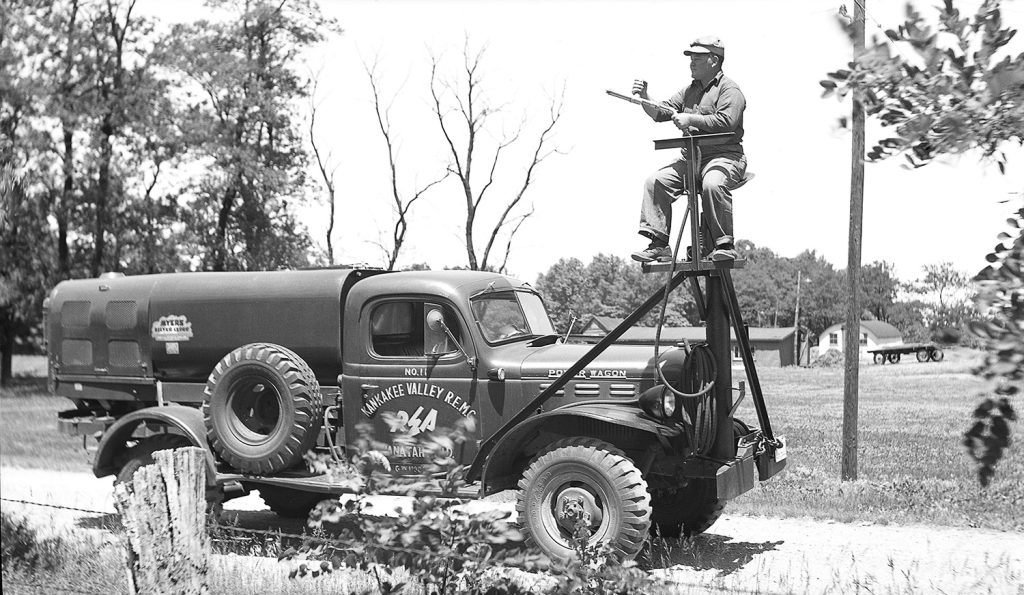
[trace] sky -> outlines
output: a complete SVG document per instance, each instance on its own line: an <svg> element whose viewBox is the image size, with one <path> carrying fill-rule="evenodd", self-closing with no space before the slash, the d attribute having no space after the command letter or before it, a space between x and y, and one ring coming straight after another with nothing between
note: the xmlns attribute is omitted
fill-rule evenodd
<svg viewBox="0 0 1024 595"><path fill-rule="evenodd" d="M444 73L458 69L466 39L472 52L483 47L484 94L492 105L502 107L503 121L494 120L493 137L512 130L526 117L521 145L498 171L478 238L519 182L552 99L564 89L563 114L552 139L557 152L539 165L519 213L535 209L514 239L507 272L530 283L561 258L575 257L587 264L598 253L627 257L647 243L636 234L643 183L650 173L676 159L674 150L654 151L652 140L677 136L675 126L651 122L640 107L607 96L607 88L628 94L634 78L646 79L653 99L665 99L689 83L688 60L682 53L696 36L720 36L726 48L725 73L739 84L747 99L744 146L754 180L734 193L735 234L788 258L811 249L841 270L847 263L850 192L851 134L836 123L850 108L834 99L822 99L818 81L850 60L852 49L835 16L842 2L831 0L680 0L674 1L572 0L320 1L323 12L336 20L344 32L304 55L302 69L318 73L316 139L336 170L337 202L334 243L337 263L384 264L380 244L389 242L394 216L386 149L376 121L365 64L376 62L398 147L399 189L408 196L443 172L448 151L429 105L430 55L439 56ZM866 164L862 262L887 261L905 282L922 276L922 266L949 261L964 272L977 273L1024 192L1024 150L1008 146L1008 174L970 154L911 171L900 168L901 159ZM428 191L413 207L399 266L424 262L435 268L467 264L464 242L465 204L459 184L452 178ZM168 21L212 16L200 2L139 0L140 12ZM868 0L868 38L901 23L903 2ZM329 212L323 204L309 204L300 211L315 240L323 246ZM1006 23L1024 29L1024 1L1008 0L1003 10ZM921 12L934 16L931 3L919 3ZM881 132L869 125L868 143ZM677 203L675 233L684 209Z"/></svg>

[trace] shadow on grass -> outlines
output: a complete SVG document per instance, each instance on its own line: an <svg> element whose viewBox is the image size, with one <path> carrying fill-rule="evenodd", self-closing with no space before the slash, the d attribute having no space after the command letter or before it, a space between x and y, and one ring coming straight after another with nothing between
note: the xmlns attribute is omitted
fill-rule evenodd
<svg viewBox="0 0 1024 595"><path fill-rule="evenodd" d="M9 381L8 385L0 389L0 395L7 397L25 397L43 395L50 396L47 384L47 378L27 377L14 377Z"/></svg>
<svg viewBox="0 0 1024 595"><path fill-rule="evenodd" d="M708 570L717 570L720 577L734 573L753 561L759 555L776 549L784 541L746 542L736 542L730 537L712 534L703 534L687 539L672 539L652 538L649 543L643 566L649 570L683 566L699 571Z"/></svg>
<svg viewBox="0 0 1024 595"><path fill-rule="evenodd" d="M113 533L123 532L123 527L121 520L120 515L116 513L108 513L106 514L85 516L77 518L74 524L77 528L103 530Z"/></svg>

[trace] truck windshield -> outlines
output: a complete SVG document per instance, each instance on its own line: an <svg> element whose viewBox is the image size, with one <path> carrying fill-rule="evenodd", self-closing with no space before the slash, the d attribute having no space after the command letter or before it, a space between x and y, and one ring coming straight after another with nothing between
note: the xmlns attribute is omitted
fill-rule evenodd
<svg viewBox="0 0 1024 595"><path fill-rule="evenodd" d="M472 302L472 311L487 343L494 343L519 338L547 335L555 333L540 296L523 290L483 295Z"/></svg>

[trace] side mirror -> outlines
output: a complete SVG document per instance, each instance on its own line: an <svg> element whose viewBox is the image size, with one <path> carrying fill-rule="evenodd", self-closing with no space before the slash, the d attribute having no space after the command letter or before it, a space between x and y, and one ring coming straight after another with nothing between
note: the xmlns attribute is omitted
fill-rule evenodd
<svg viewBox="0 0 1024 595"><path fill-rule="evenodd" d="M426 318L427 325L430 330L437 333L441 333L447 331L442 312L439 309L435 308L428 311Z"/></svg>
<svg viewBox="0 0 1024 595"><path fill-rule="evenodd" d="M424 320L426 328L424 351L425 355L440 355L456 351L461 352L475 369L475 359L469 356L444 321L443 311L438 307L428 305ZM452 351L448 346L448 341L454 344L456 349Z"/></svg>

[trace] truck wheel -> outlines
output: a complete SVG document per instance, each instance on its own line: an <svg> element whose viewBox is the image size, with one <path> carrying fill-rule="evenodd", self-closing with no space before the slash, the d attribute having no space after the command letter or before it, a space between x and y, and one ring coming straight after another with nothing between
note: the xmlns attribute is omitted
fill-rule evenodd
<svg viewBox="0 0 1024 595"><path fill-rule="evenodd" d="M916 352L917 361L922 363L928 361L929 357L929 351L925 349L918 349Z"/></svg>
<svg viewBox="0 0 1024 595"><path fill-rule="evenodd" d="M619 449L600 440L580 437L562 440L552 444L537 455L520 480L516 509L528 541L535 544L552 559L567 560L574 552L571 540L578 519L588 520L591 533L590 543L608 542L622 559L628 559L636 556L645 541L650 523L650 499L646 482L632 461Z"/></svg>
<svg viewBox="0 0 1024 595"><path fill-rule="evenodd" d="M263 500L272 511L279 516L287 518L306 518L315 506L321 501L330 497L329 495L294 490L275 486L261 485L258 489Z"/></svg>
<svg viewBox="0 0 1024 595"><path fill-rule="evenodd" d="M296 465L314 444L319 434L319 416L322 400L320 388L309 366L294 352L273 344L250 344L234 350L220 361L207 381L203 411L210 447L229 465L244 472L262 474L280 471Z"/></svg>
<svg viewBox="0 0 1024 595"><path fill-rule="evenodd" d="M155 463L153 454L159 451L192 446L192 442L183 436L175 434L159 434L140 441L137 445L128 450L124 458L125 462L115 477L114 484L131 482L136 471L142 467Z"/></svg>
<svg viewBox="0 0 1024 595"><path fill-rule="evenodd" d="M888 355L888 359L890 363L895 364L899 363L901 359L901 354L899 353L891 353Z"/></svg>
<svg viewBox="0 0 1024 595"><path fill-rule="evenodd" d="M725 503L717 499L717 488L714 481L693 480L687 486L672 493L662 492L664 495L655 494L652 498L652 534L667 538L689 537L704 532L714 524L724 511Z"/></svg>
<svg viewBox="0 0 1024 595"><path fill-rule="evenodd" d="M939 362L943 360L944 356L944 352L940 349L936 349L930 352L930 356L931 361L935 362Z"/></svg>
<svg viewBox="0 0 1024 595"><path fill-rule="evenodd" d="M873 358L873 362L876 364L880 364L884 365L887 359L885 355L880 353L874 353Z"/></svg>

